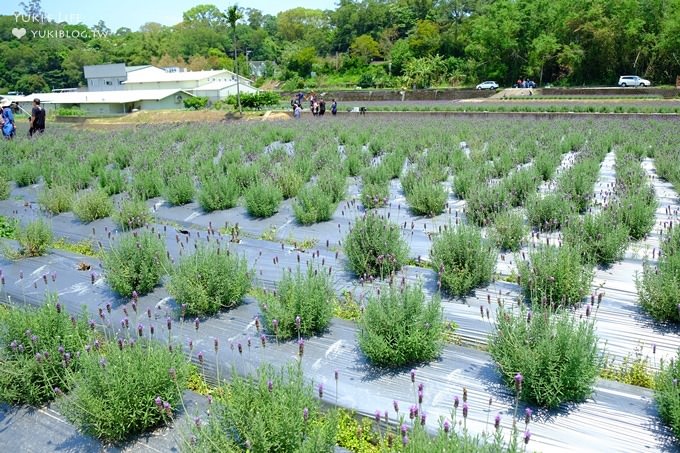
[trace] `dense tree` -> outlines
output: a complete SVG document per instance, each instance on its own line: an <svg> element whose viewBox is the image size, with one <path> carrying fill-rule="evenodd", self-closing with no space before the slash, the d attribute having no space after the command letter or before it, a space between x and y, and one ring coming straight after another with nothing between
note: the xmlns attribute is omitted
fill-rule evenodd
<svg viewBox="0 0 680 453"><path fill-rule="evenodd" d="M232 27L226 10L209 2L186 9L180 23L170 26L149 22L135 31L123 27L112 33L102 19L89 29L83 24L21 22L27 35L19 40L11 32L18 24L14 16L0 16L0 89L61 88L84 84L82 65L109 62L122 62L131 65L141 64L234 69L234 50L241 70L247 70L246 52L251 60L269 61L267 75L282 79L308 78L313 72L324 77L340 71L349 82L366 84L399 86L459 83L474 84L481 79L492 78L507 86L519 77L529 77L542 83L575 84L613 84L622 73L638 74L650 79L655 84L672 84L680 73L680 0L431 0L339 0L334 11L296 7L273 16L256 9L237 9L244 17ZM40 0L27 0L18 6L24 15L41 16L43 12ZM58 30L71 32L71 37L60 39L41 39L35 34ZM383 58L385 62L366 66L370 61Z"/></svg>

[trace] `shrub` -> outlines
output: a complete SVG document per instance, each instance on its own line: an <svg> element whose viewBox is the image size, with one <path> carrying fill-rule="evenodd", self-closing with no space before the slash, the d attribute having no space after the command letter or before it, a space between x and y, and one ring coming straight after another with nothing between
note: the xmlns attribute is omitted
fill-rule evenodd
<svg viewBox="0 0 680 453"><path fill-rule="evenodd" d="M389 199L390 186L388 181L383 181L385 182L364 183L361 193L361 200L364 208L369 209L378 208L386 205Z"/></svg>
<svg viewBox="0 0 680 453"><path fill-rule="evenodd" d="M528 199L526 203L528 223L541 231L553 231L560 228L567 220L573 212L573 208L569 201L561 195L557 194L549 194L542 197L538 193Z"/></svg>
<svg viewBox="0 0 680 453"><path fill-rule="evenodd" d="M358 276L376 276L385 277L401 269L407 260L408 246L402 236L399 227L383 217L369 213L356 220L355 224L345 239L345 252L347 256L350 269Z"/></svg>
<svg viewBox="0 0 680 453"><path fill-rule="evenodd" d="M123 230L130 230L142 227L148 224L152 219L150 212L150 210L145 201L129 198L125 198L118 204L118 208L113 214L113 221Z"/></svg>
<svg viewBox="0 0 680 453"><path fill-rule="evenodd" d="M51 188L45 188L38 194L38 201L42 208L51 214L57 214L69 211L73 203L74 193L72 189L68 186L55 186Z"/></svg>
<svg viewBox="0 0 680 453"><path fill-rule="evenodd" d="M234 178L222 174L218 175L211 175L202 179L198 195L198 203L205 212L210 212L218 210L224 210L232 208L237 204L240 194L240 187Z"/></svg>
<svg viewBox="0 0 680 453"><path fill-rule="evenodd" d="M603 367L600 373L601 378L636 386L653 389L654 385L655 373L651 370L649 357L643 357L639 351L636 351L634 358L629 354L619 363L615 363L614 359L609 360L605 358Z"/></svg>
<svg viewBox="0 0 680 453"><path fill-rule="evenodd" d="M585 400L590 395L602 364L602 358L598 351L594 323L592 318L578 319L575 314L563 310L553 311L547 307L534 310L530 316L526 309L522 307L518 312L511 312L501 309L497 317L496 332L489 344L489 351L507 385L515 389L515 376L519 373L523 378L519 395L520 399L543 407L554 408L565 402L579 402Z"/></svg>
<svg viewBox="0 0 680 453"><path fill-rule="evenodd" d="M678 357L666 364L662 364L660 371L657 375L654 384L655 389L654 394L660 417L663 421L672 431L676 438L680 438L680 392L678 392L678 383L680 379L680 351L678 351Z"/></svg>
<svg viewBox="0 0 680 453"><path fill-rule="evenodd" d="M25 187L36 183L40 176L40 167L31 160L24 160L16 165L13 169L12 176L18 187Z"/></svg>
<svg viewBox="0 0 680 453"><path fill-rule="evenodd" d="M288 272L284 273L282 280L278 283L276 296L262 301L260 305L263 312L267 329L276 334L277 338L288 339L302 335L307 336L319 334L325 331L333 315L333 301L335 297L330 277L323 269L316 269L309 265L304 273L298 268L295 274ZM296 317L300 317L299 330L296 324Z"/></svg>
<svg viewBox="0 0 680 453"><path fill-rule="evenodd" d="M99 174L99 185L109 196L123 192L126 183L124 175L120 169L113 167L115 168L103 169Z"/></svg>
<svg viewBox="0 0 680 453"><path fill-rule="evenodd" d="M508 251L518 251L523 243L525 238L529 231L524 222L524 219L521 213L516 211L507 211L498 215L494 222L492 236L495 243L501 250Z"/></svg>
<svg viewBox="0 0 680 453"><path fill-rule="evenodd" d="M88 223L98 219L104 218L110 216L113 209L113 204L107 193L100 189L88 190L78 195L73 204L73 212L78 219L83 222Z"/></svg>
<svg viewBox="0 0 680 453"><path fill-rule="evenodd" d="M226 251L213 247L207 246L198 248L194 254L182 257L172 272L168 289L171 295L181 304L186 305L186 315L193 316L212 315L223 309L232 308L238 306L251 286L252 272L248 270L247 261Z"/></svg>
<svg viewBox="0 0 680 453"><path fill-rule="evenodd" d="M497 254L496 250L491 246L490 242L483 238L481 230L473 226L462 225L454 228L450 226L434 239L431 252L433 269L438 272L442 287L451 294L457 296L462 296L469 293L472 289L491 281L495 267Z"/></svg>
<svg viewBox="0 0 680 453"><path fill-rule="evenodd" d="M184 108L191 110L199 110L203 109L207 106L208 102L208 98L201 96L195 96L193 97L188 97L183 100Z"/></svg>
<svg viewBox="0 0 680 453"><path fill-rule="evenodd" d="M130 233L122 235L112 245L110 250L103 255L102 262L106 279L113 291L125 297L129 297L135 290L140 296L149 293L157 285L167 266L167 259L165 245L162 239L150 232L145 231L137 233Z"/></svg>
<svg viewBox="0 0 680 453"><path fill-rule="evenodd" d="M359 322L358 344L361 350L373 364L383 367L395 367L434 360L441 352L442 344L443 322L441 303L438 296L427 302L422 287L417 286L397 288L393 286L380 292L378 296L370 297Z"/></svg>
<svg viewBox="0 0 680 453"><path fill-rule="evenodd" d="M73 391L61 400L59 406L68 420L84 433L108 442L121 443L133 435L142 433L172 420L172 413L180 404L181 396L188 374L188 365L182 353L177 348L173 353L165 346L152 340L139 339L135 344L132 340L119 340L119 346L109 343L100 349L94 348L81 355L81 369L76 377Z"/></svg>
<svg viewBox="0 0 680 453"><path fill-rule="evenodd" d="M12 217L7 217L0 215L0 238L12 239L16 239L17 233L19 229L19 222L16 218Z"/></svg>
<svg viewBox="0 0 680 453"><path fill-rule="evenodd" d="M193 180L189 174L185 173L182 173L171 176L166 182L163 191L164 198L173 206L180 206L191 202L193 199L195 191Z"/></svg>
<svg viewBox="0 0 680 453"><path fill-rule="evenodd" d="M330 196L332 203L338 203L344 199L345 197L347 186L346 175L339 169L328 169L318 175L317 184L322 191Z"/></svg>
<svg viewBox="0 0 680 453"><path fill-rule="evenodd" d="M0 347L2 359L2 372L0 372L0 401L12 404L25 404L40 406L55 398L54 387L66 392L72 387L71 373L77 370L79 365L79 355L92 335L85 317L73 321L57 301L56 296L48 296L44 304L37 308L12 307L0 309Z"/></svg>
<svg viewBox="0 0 680 453"><path fill-rule="evenodd" d="M410 191L406 193L406 198L412 212L417 215L424 215L429 217L433 217L443 212L445 207L448 196L446 189L442 184L422 178L414 184Z"/></svg>
<svg viewBox="0 0 680 453"><path fill-rule="evenodd" d="M248 188L245 194L246 207L249 214L254 217L259 218L263 218L270 217L278 211L278 207L283 198L281 191L277 186L267 181L258 183Z"/></svg>
<svg viewBox="0 0 680 453"><path fill-rule="evenodd" d="M492 223L497 215L509 208L510 204L509 194L504 189L501 185L491 186L492 187L483 186L473 193L468 194L466 210L466 216L469 222L479 226L486 226Z"/></svg>
<svg viewBox="0 0 680 453"><path fill-rule="evenodd" d="M628 230L630 238L636 242L642 239L653 229L655 222L655 215L657 207L657 203L654 191L650 188L646 188L636 193L628 193L621 197L615 207L616 222L622 223Z"/></svg>
<svg viewBox="0 0 680 453"><path fill-rule="evenodd" d="M307 225L330 220L332 217L336 207L329 195L324 192L318 185L314 185L306 187L299 191L293 207L294 213L297 221L303 225Z"/></svg>
<svg viewBox="0 0 680 453"><path fill-rule="evenodd" d="M6 179L4 175L0 174L0 200L5 200L9 198L11 191L11 187L9 181Z"/></svg>
<svg viewBox="0 0 680 453"><path fill-rule="evenodd" d="M528 169L526 170L518 171L503 179L501 183L501 189L509 195L509 204L514 207L522 206L530 195L535 193L540 180L536 170L532 169Z"/></svg>
<svg viewBox="0 0 680 453"><path fill-rule="evenodd" d="M162 182L160 175L157 171L139 171L134 176L130 190L131 195L137 198L144 200L160 196L161 192Z"/></svg>
<svg viewBox="0 0 680 453"><path fill-rule="evenodd" d="M628 229L613 216L610 209L598 214L588 214L581 218L572 219L569 223L568 227L563 230L564 242L580 250L584 262L602 265L610 265L622 258L628 243Z"/></svg>
<svg viewBox="0 0 680 453"><path fill-rule="evenodd" d="M209 418L198 426L194 425L193 431L196 441L193 448L198 451L244 451L249 449L246 445L253 445L253 452L286 452L315 453L332 451L335 445L337 421L334 410L322 415L319 401L311 384L306 383L302 371L296 366L288 366L277 372L268 364L260 368L254 376L242 377L235 373L232 381L221 389L223 394L229 394L228 398L217 398L211 407Z"/></svg>
<svg viewBox="0 0 680 453"><path fill-rule="evenodd" d="M660 322L680 322L680 249L680 228L673 228L669 236L661 243L662 252L655 267L648 262L644 262L642 275L636 278L636 285L640 305L653 318Z"/></svg>
<svg viewBox="0 0 680 453"><path fill-rule="evenodd" d="M53 239L53 232L50 224L41 217L36 220L31 222L17 232L16 238L20 246L20 253L24 256L30 257L41 256L45 254L52 243Z"/></svg>
<svg viewBox="0 0 680 453"><path fill-rule="evenodd" d="M302 175L292 168L282 167L277 172L275 178L275 182L281 191L284 199L289 199L295 197L304 185L305 181Z"/></svg>
<svg viewBox="0 0 680 453"><path fill-rule="evenodd" d="M570 306L579 304L584 296L588 293L593 276L593 272L591 266L582 263L580 250L566 244L561 247L549 246L543 246L530 253L530 261L518 261L518 267L522 289L526 298L534 304L548 304L552 306Z"/></svg>

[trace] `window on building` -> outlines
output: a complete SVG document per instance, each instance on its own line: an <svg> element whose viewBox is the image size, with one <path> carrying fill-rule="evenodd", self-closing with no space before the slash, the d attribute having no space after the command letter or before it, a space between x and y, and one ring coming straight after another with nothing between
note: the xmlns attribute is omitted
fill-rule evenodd
<svg viewBox="0 0 680 453"><path fill-rule="evenodd" d="M104 83L106 83L106 85L112 85L112 81L108 80Z"/></svg>

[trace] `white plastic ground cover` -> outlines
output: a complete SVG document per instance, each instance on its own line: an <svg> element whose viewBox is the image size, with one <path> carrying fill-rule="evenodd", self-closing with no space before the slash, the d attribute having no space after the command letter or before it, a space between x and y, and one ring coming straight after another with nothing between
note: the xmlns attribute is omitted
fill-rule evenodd
<svg viewBox="0 0 680 453"><path fill-rule="evenodd" d="M530 423L532 438L529 450L546 451L671 451L668 434L659 424L650 392L641 388L600 381L592 398L582 404L568 406L553 412L536 411L535 420ZM183 344L186 353L189 338L193 340L194 348L191 353L195 363L198 352L205 353L204 373L216 377L218 363L220 376L228 377L233 369L242 374L253 372L259 364L270 363L278 366L298 360L298 347L295 342L277 343L275 338L267 337L266 346L262 349L253 319L259 312L256 302L249 297L244 305L214 318L203 320L197 332L191 320L180 321L175 318L168 337L167 318L176 307L162 287L153 293L138 300L138 317L128 308L132 324L143 323L147 330L153 324L156 330L156 337L165 342L170 336L175 345ZM353 409L370 417L376 410L387 411L393 421L399 418L392 408L394 399L398 402L402 416L415 401L409 369L387 372L371 367L359 352L356 341L356 328L352 323L335 320L327 333L320 337L306 339L302 364L306 377L315 384L324 383L324 402ZM416 383L423 383L425 390L423 408L428 416L428 428L436 429L439 416L450 417L454 396L462 397L463 387L468 389L470 412L467 425L472 433L490 429L487 422L501 412L503 429L509 431L514 408L512 396L501 383L489 356L474 349L448 346L440 359L428 365L416 367ZM3 298L10 296L15 302L40 303L45 284L41 276L44 272L57 271L58 277L54 285L49 278L47 286L59 292L61 301L67 311L76 314L85 301L93 319L97 320L96 309L111 300L108 291L99 283L91 284L87 276L68 274L80 257L67 254L54 255L2 264L5 275L16 275L23 270L24 277L20 282L10 278L3 288ZM105 324L122 336L123 304L116 304ZM219 340L220 348L214 353L214 337ZM79 288L78 292L61 290L75 286ZM336 392L334 370L339 372ZM151 319L146 314L147 308L151 310ZM489 408L489 396L494 400ZM30 281L37 282L37 290ZM238 354L239 343L243 352Z"/></svg>
<svg viewBox="0 0 680 453"><path fill-rule="evenodd" d="M667 360L675 356L680 340L676 330L657 326L637 308L634 281L636 273L642 270L642 256L651 259L652 250L658 247L658 232L661 224L678 218L677 195L668 183L651 178L660 203L657 213L657 226L645 241L631 244L624 260L607 269L597 269L592 292L605 292L605 297L598 313L598 332L612 357L619 360L636 351L650 355L652 366L657 366L662 358ZM318 231L304 233L306 238L317 238L317 247L303 252L295 251L293 245L287 244L281 250L281 243L244 238L241 244L232 246L244 253L258 270L257 284L273 290L284 269L296 269L298 254L303 266L315 250L319 250L320 258L328 267L332 265L337 294L350 290L360 298L370 291L368 287L359 285L358 280L346 270L341 252L336 260L338 246L349 227L350 216L360 215L359 210L350 203L342 203L347 208L345 225L327 222L314 226ZM496 305L488 306L488 301L497 302L499 293L504 303L512 303L520 294L518 285L506 282L496 282L488 287L475 291L475 296L460 300L445 300L444 308L447 319L453 320L460 326L459 333L466 344L485 344L487 336L493 329ZM411 254L414 258L427 256L431 243L426 233L443 225L444 219L428 219L412 220L405 208L393 205L383 210L392 219L406 222L405 236L411 248ZM84 226L76 221L71 213L65 213L51 219L57 233L74 239L97 238L104 246L108 245L107 232L115 228L109 218ZM0 213L7 215L15 213L25 221L38 215L36 209L24 207L22 201L14 199L0 202ZM419 278L430 296L436 291L436 276L428 269L407 267L406 274L411 282ZM523 255L498 256L498 271L504 275L511 275L515 268L514 260ZM167 242L173 256L177 257L175 237L187 238L172 227L156 225L156 231L166 228ZM613 161L610 157L602 167L603 188L613 177ZM219 225L213 214L201 216L202 222L215 228ZM489 311L489 318L481 319L479 307ZM194 231L191 241L201 234L204 239L207 232ZM652 162L645 160L645 167L652 171ZM545 241L545 235L541 235L534 243ZM554 233L551 240L558 240L560 233ZM252 236L244 226L244 236ZM653 345L656 345L656 355L651 355ZM165 212L162 208L157 211L159 216ZM178 211L185 208L166 208ZM272 262L277 257L278 266ZM422 253L413 253L418 248ZM263 221L249 220L254 223Z"/></svg>

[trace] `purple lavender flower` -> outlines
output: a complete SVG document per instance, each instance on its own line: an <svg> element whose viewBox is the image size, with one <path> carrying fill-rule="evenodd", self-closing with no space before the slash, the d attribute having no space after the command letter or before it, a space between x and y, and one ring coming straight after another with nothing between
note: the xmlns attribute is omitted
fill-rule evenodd
<svg viewBox="0 0 680 453"><path fill-rule="evenodd" d="M334 378L336 382L338 381L339 377L339 371L340 370L336 369L334 371Z"/></svg>
<svg viewBox="0 0 680 453"><path fill-rule="evenodd" d="M300 357L302 357L304 353L304 340L300 339L298 343L298 353Z"/></svg>
<svg viewBox="0 0 680 453"><path fill-rule="evenodd" d="M58 351L60 355L63 355L65 351L64 347L61 345L58 347Z"/></svg>
<svg viewBox="0 0 680 453"><path fill-rule="evenodd" d="M237 349L240 355L241 353L242 355L243 350L241 342L238 342L237 345Z"/></svg>
<svg viewBox="0 0 680 453"><path fill-rule="evenodd" d="M517 373L514 377L516 391L519 392L521 391L522 386L523 376L519 373Z"/></svg>
<svg viewBox="0 0 680 453"><path fill-rule="evenodd" d="M463 416L465 418L467 418L468 412L468 404L464 402L462 410Z"/></svg>
<svg viewBox="0 0 680 453"><path fill-rule="evenodd" d="M200 429L201 425L201 421L200 417L195 417L194 420L195 427Z"/></svg>
<svg viewBox="0 0 680 453"><path fill-rule="evenodd" d="M413 405L409 408L409 417L412 421L418 414L418 410L417 406Z"/></svg>
<svg viewBox="0 0 680 453"><path fill-rule="evenodd" d="M531 434L529 430L526 430L524 434L524 441L525 445L529 443L531 436Z"/></svg>
<svg viewBox="0 0 680 453"><path fill-rule="evenodd" d="M424 385L423 383L419 383L418 386L418 391L422 392L424 389Z"/></svg>
<svg viewBox="0 0 680 453"><path fill-rule="evenodd" d="M105 368L107 364L107 363L106 359L102 357L99 361L99 365L103 368Z"/></svg>
<svg viewBox="0 0 680 453"><path fill-rule="evenodd" d="M530 323L532 315L532 313L530 309L527 313L527 323Z"/></svg>
<svg viewBox="0 0 680 453"><path fill-rule="evenodd" d="M279 323L278 320L274 319L272 321L272 326L274 330L275 334L277 334L278 328Z"/></svg>
<svg viewBox="0 0 680 453"><path fill-rule="evenodd" d="M163 408L165 411L167 416L171 416L172 412L172 409L170 403L166 401L164 401L163 404Z"/></svg>
<svg viewBox="0 0 680 453"><path fill-rule="evenodd" d="M219 343L218 338L215 337L214 340L214 351L217 352L218 352L219 348Z"/></svg>
<svg viewBox="0 0 680 453"><path fill-rule="evenodd" d="M171 318L168 317L166 321L166 323L168 331L171 331L172 327L172 322Z"/></svg>
<svg viewBox="0 0 680 453"><path fill-rule="evenodd" d="M297 330L299 331L301 327L301 320L300 316L296 316L295 321L295 325Z"/></svg>
<svg viewBox="0 0 680 453"><path fill-rule="evenodd" d="M134 313L137 313L137 305L135 301L133 300L131 303L131 307Z"/></svg>
<svg viewBox="0 0 680 453"><path fill-rule="evenodd" d="M500 413L497 413L494 420L494 426L496 430L500 429L501 416Z"/></svg>
<svg viewBox="0 0 680 453"><path fill-rule="evenodd" d="M198 353L198 357L197 355L200 364L203 365L204 361L204 355L202 351Z"/></svg>
<svg viewBox="0 0 680 453"><path fill-rule="evenodd" d="M376 423L380 423L382 415L380 410L376 410L374 414L374 420Z"/></svg>
<svg viewBox="0 0 680 453"><path fill-rule="evenodd" d="M525 424L527 424L528 425L530 423L533 412L528 406L525 410Z"/></svg>
<svg viewBox="0 0 680 453"><path fill-rule="evenodd" d="M136 290L133 290L132 293L132 299L133 301L137 301L138 299L138 294Z"/></svg>
<svg viewBox="0 0 680 453"><path fill-rule="evenodd" d="M417 370L413 369L410 372L411 382L414 383L415 383L415 379L416 371Z"/></svg>
<svg viewBox="0 0 680 453"><path fill-rule="evenodd" d="M106 305L106 309L108 314L111 314L112 308L112 307L111 303L107 303Z"/></svg>
<svg viewBox="0 0 680 453"><path fill-rule="evenodd" d="M159 410L162 409L163 405L163 402L160 396L157 396L154 401L156 406Z"/></svg>
<svg viewBox="0 0 680 453"><path fill-rule="evenodd" d="M117 343L120 351L121 350L123 349L123 340L119 338L117 341Z"/></svg>
<svg viewBox="0 0 680 453"><path fill-rule="evenodd" d="M268 391L271 392L273 391L273 382L270 380L269 379L267 384L268 388Z"/></svg>
<svg viewBox="0 0 680 453"><path fill-rule="evenodd" d="M148 319L151 319L152 317L152 312L150 308L148 308L147 311L147 315Z"/></svg>
<svg viewBox="0 0 680 453"><path fill-rule="evenodd" d="M266 336L263 334L261 334L260 337L261 344L264 349L266 346Z"/></svg>
<svg viewBox="0 0 680 453"><path fill-rule="evenodd" d="M58 387L54 387L54 393L58 396L62 396L63 394L62 390Z"/></svg>
<svg viewBox="0 0 680 453"><path fill-rule="evenodd" d="M137 332L139 337L142 337L143 335L144 326L140 323L137 327Z"/></svg>
<svg viewBox="0 0 680 453"><path fill-rule="evenodd" d="M303 419L306 423L308 420L309 416L309 412L308 408L305 407L303 410Z"/></svg>
<svg viewBox="0 0 680 453"><path fill-rule="evenodd" d="M52 283L53 282L55 282L57 277L57 272L55 271L54 270L51 274Z"/></svg>
<svg viewBox="0 0 680 453"><path fill-rule="evenodd" d="M405 448L408 445L409 441L409 439L407 435L405 433L402 438L402 443Z"/></svg>
<svg viewBox="0 0 680 453"><path fill-rule="evenodd" d="M423 400L423 392L424 391L420 390L418 392L418 403L421 404L422 404Z"/></svg>
<svg viewBox="0 0 680 453"><path fill-rule="evenodd" d="M425 426L426 422L426 413L422 411L420 419L421 426Z"/></svg>
<svg viewBox="0 0 680 453"><path fill-rule="evenodd" d="M150 325L150 334L153 338L155 332L155 328L154 325Z"/></svg>
<svg viewBox="0 0 680 453"><path fill-rule="evenodd" d="M56 305L56 309L57 313L61 313L62 308L60 303L57 303Z"/></svg>
<svg viewBox="0 0 680 453"><path fill-rule="evenodd" d="M586 307L586 317L589 317L591 313L591 306L589 303Z"/></svg>
<svg viewBox="0 0 680 453"><path fill-rule="evenodd" d="M323 394L324 388L323 383L320 383L318 387L318 392L320 400L321 399L323 398Z"/></svg>
<svg viewBox="0 0 680 453"><path fill-rule="evenodd" d="M393 400L393 407L395 411L395 412L399 413L399 405L397 400Z"/></svg>
<svg viewBox="0 0 680 453"><path fill-rule="evenodd" d="M37 343L38 339L38 336L37 336L33 334L34 335L31 335L30 339L33 344Z"/></svg>
<svg viewBox="0 0 680 453"><path fill-rule="evenodd" d="M89 320L88 324L89 324L90 329L93 330L95 329L95 322L93 320Z"/></svg>
<svg viewBox="0 0 680 453"><path fill-rule="evenodd" d="M656 354L656 345L654 342L652 345L652 350L653 354Z"/></svg>
<svg viewBox="0 0 680 453"><path fill-rule="evenodd" d="M10 344L11 349L14 351L16 351L18 346L18 342L15 340L13 340Z"/></svg>
<svg viewBox="0 0 680 453"><path fill-rule="evenodd" d="M458 396L454 396L454 409L456 409L456 411L459 405L459 398Z"/></svg>
<svg viewBox="0 0 680 453"><path fill-rule="evenodd" d="M35 358L36 362L41 363L43 361L43 357L40 353L36 353L35 356Z"/></svg>
<svg viewBox="0 0 680 453"><path fill-rule="evenodd" d="M126 329L130 328L129 327L129 320L126 316L121 322L121 326Z"/></svg>
<svg viewBox="0 0 680 453"><path fill-rule="evenodd" d="M403 423L400 428L402 435L404 435L408 432L408 428L409 429L407 424Z"/></svg>
<svg viewBox="0 0 680 453"><path fill-rule="evenodd" d="M198 331L200 326L200 321L198 317L196 319L195 317L194 324L195 330Z"/></svg>
<svg viewBox="0 0 680 453"><path fill-rule="evenodd" d="M191 352L192 350L193 352L193 341L194 340L190 339L188 341L188 346Z"/></svg>
<svg viewBox="0 0 680 453"><path fill-rule="evenodd" d="M444 432L448 434L450 430L451 426L449 421L447 420L445 420L443 426Z"/></svg>

